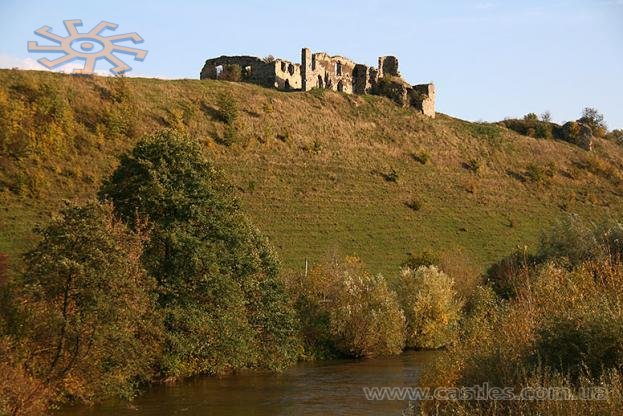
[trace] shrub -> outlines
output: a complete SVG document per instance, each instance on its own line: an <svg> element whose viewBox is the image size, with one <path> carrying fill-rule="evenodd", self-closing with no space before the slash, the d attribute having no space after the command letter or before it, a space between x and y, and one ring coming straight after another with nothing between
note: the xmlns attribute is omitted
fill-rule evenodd
<svg viewBox="0 0 623 416"><path fill-rule="evenodd" d="M390 182L394 182L394 183L398 181L398 177L399 177L398 173L394 168L390 168L390 170L388 172L384 173L382 173L382 175L385 181Z"/></svg>
<svg viewBox="0 0 623 416"><path fill-rule="evenodd" d="M299 351L295 313L290 304L284 301L285 295L283 286L278 279L278 262L271 247L240 211L239 204L232 188L217 169L204 156L198 143L173 131L161 131L140 141L130 154L122 157L119 167L103 185L100 195L112 201L118 214L133 227L136 223L137 215L148 220L152 230L151 237L143 256L146 267L158 279L159 302L166 316L167 341L163 366L164 374L173 378L201 373L216 373L249 366L282 367L293 363Z"/></svg>
<svg viewBox="0 0 623 416"><path fill-rule="evenodd" d="M373 276L364 271L359 264L350 259L347 267L341 274L341 278L337 282L331 297L332 306L329 313L331 333L338 350L348 356L361 357L368 357L397 354L402 351L405 341L405 318L401 310L395 294L389 289L386 281L381 275Z"/></svg>
<svg viewBox="0 0 623 416"><path fill-rule="evenodd" d="M480 171L481 167L481 166L480 162L476 159L472 159L467 162L463 164L464 168L474 173L478 173Z"/></svg>
<svg viewBox="0 0 623 416"><path fill-rule="evenodd" d="M54 393L41 379L33 377L28 368L28 364L19 351L20 347L12 338L0 335L0 388L0 415L23 416L46 414Z"/></svg>
<svg viewBox="0 0 623 416"><path fill-rule="evenodd" d="M460 298L464 300L470 299L473 293L479 285L483 283L483 279L482 272L479 266L472 261L462 248L458 247L440 253L437 265L440 270L453 278L455 289Z"/></svg>
<svg viewBox="0 0 623 416"><path fill-rule="evenodd" d="M551 116L546 113L542 116L541 122L535 113L530 113L522 119L508 119L501 122L505 127L518 133L527 136L535 138L551 139L552 138L559 135L559 131L560 127L551 122Z"/></svg>
<svg viewBox="0 0 623 416"><path fill-rule="evenodd" d="M459 330L462 340L469 340L477 342L486 338L491 326L495 323L495 319L501 307L501 300L497 295L491 285L482 285L476 287L470 295L465 304L462 318L461 318Z"/></svg>
<svg viewBox="0 0 623 416"><path fill-rule="evenodd" d="M604 120L604 116L597 109L589 107L583 108L582 117L576 121L585 124L589 126L593 132L593 135L597 137L604 137L607 132L607 126Z"/></svg>
<svg viewBox="0 0 623 416"><path fill-rule="evenodd" d="M55 153L65 148L69 140L73 139L75 130L75 124L71 107L61 92L59 85L51 82L36 82L29 79L13 80L8 86L8 92L0 91L0 152L19 158L31 153L46 155Z"/></svg>
<svg viewBox="0 0 623 416"><path fill-rule="evenodd" d="M523 285L529 274L529 268L534 262L533 258L526 251L526 247L522 250L517 250L508 256L495 263L489 267L485 274L486 281L490 285L497 295L505 299L514 298L517 294L518 287Z"/></svg>
<svg viewBox="0 0 623 416"><path fill-rule="evenodd" d="M430 154L425 151L421 151L423 152L416 153L412 153L411 156L413 159L423 165L427 164L431 159Z"/></svg>
<svg viewBox="0 0 623 416"><path fill-rule="evenodd" d="M454 281L435 266L423 266L415 270L404 268L396 284L396 289L401 306L404 311L406 319L406 344L408 348L429 349L434 349L442 347L450 343L454 337L460 315L461 306L454 289Z"/></svg>
<svg viewBox="0 0 623 416"><path fill-rule="evenodd" d="M613 220L607 220L597 223L584 220L577 216L572 215L564 218L553 226L549 231L541 236L540 246L537 252L537 258L542 262L554 260L571 266L575 266L587 260L606 258L617 260L623 258L623 224Z"/></svg>
<svg viewBox="0 0 623 416"><path fill-rule="evenodd" d="M314 139L313 145L312 148L313 153L318 154L319 154L322 152L323 148L322 144L318 139Z"/></svg>
<svg viewBox="0 0 623 416"><path fill-rule="evenodd" d="M233 64L231 65L224 65L222 70L218 76L218 80L232 81L237 82L241 81L242 77L242 71L240 65Z"/></svg>
<svg viewBox="0 0 623 416"><path fill-rule="evenodd" d="M588 310L571 310L546 317L544 324L538 329L536 347L532 362L551 368L564 374L569 374L574 382L578 381L580 377L586 375L593 379L599 379L604 373L611 369L618 370L623 368L623 316L620 309L610 307L607 302L600 301L588 306Z"/></svg>
<svg viewBox="0 0 623 416"><path fill-rule="evenodd" d="M525 175L530 181L535 182L540 182L538 183L546 182L554 176L554 167L550 165L543 167L535 163L530 163L526 170Z"/></svg>
<svg viewBox="0 0 623 416"><path fill-rule="evenodd" d="M364 265L356 258L346 258L345 260L333 259L313 268L307 276L293 275L288 279L290 290L294 297L301 321L307 357L322 358L339 356L364 357L398 354L404 346L404 316L399 306L395 293L390 290L383 276L372 276L365 269Z"/></svg>
<svg viewBox="0 0 623 416"><path fill-rule="evenodd" d="M612 131L608 133L607 133L605 137L609 140L611 140L618 144L623 144L623 130L619 129L616 129Z"/></svg>
<svg viewBox="0 0 623 416"><path fill-rule="evenodd" d="M287 143L290 139L290 133L286 130L281 133L278 133L276 136L277 139L284 143Z"/></svg>
<svg viewBox="0 0 623 416"><path fill-rule="evenodd" d="M552 139L553 137L553 129L552 125L543 123L538 123L535 128L534 133L534 137L538 138L547 139Z"/></svg>
<svg viewBox="0 0 623 416"><path fill-rule="evenodd" d="M221 138L219 138L218 142L226 146L230 146L234 144L237 140L237 129L232 125L227 125L225 128L223 135Z"/></svg>
<svg viewBox="0 0 623 416"><path fill-rule="evenodd" d="M239 113L238 104L235 98L229 93L222 93L218 98L219 115L222 121L229 126L233 126L238 117Z"/></svg>
<svg viewBox="0 0 623 416"><path fill-rule="evenodd" d="M497 143L501 138L501 132L498 126L490 124L484 123L473 123L468 125L468 130L474 137L479 138L485 139L493 143Z"/></svg>
<svg viewBox="0 0 623 416"><path fill-rule="evenodd" d="M414 211L419 211L422 207L422 203L420 200L413 198L404 203L409 208Z"/></svg>
<svg viewBox="0 0 623 416"><path fill-rule="evenodd" d="M415 253L411 252L407 254L407 259L401 264L402 268L408 268L414 270L416 270L423 266L425 267L432 266L438 266L441 262L440 256L433 252L429 250L425 250L419 253Z"/></svg>
<svg viewBox="0 0 623 416"><path fill-rule="evenodd" d="M620 380L623 366L623 264L614 256L604 256L581 261L565 269L551 262L529 266L530 280L516 276L518 297L500 303L484 288L478 290L467 305L460 342L455 343L429 367L423 381L430 386L474 386L486 382L490 385L512 387L516 393L523 388L536 386L566 388L568 394L582 394L582 389L599 386L607 390L604 400L488 401L433 401L422 403L421 414L560 414L564 415L579 414L599 415L616 413L623 403L623 385ZM560 245L555 257L582 258L571 243L569 253ZM593 231L580 233L587 236Z"/></svg>
<svg viewBox="0 0 623 416"><path fill-rule="evenodd" d="M61 397L68 397L85 401L100 400L113 396L132 397L135 393L137 383L152 378L152 369L159 353L160 339L160 318L155 312L154 282L145 272L140 261L143 237L130 231L112 215L112 206L92 203L83 207L70 207L63 211L62 216L40 231L43 240L25 257L27 266L24 277L25 290L20 301L24 310L30 315L25 336L32 354L28 366L35 377L45 381Z"/></svg>
<svg viewBox="0 0 623 416"><path fill-rule="evenodd" d="M453 278L456 290L462 299L468 299L477 286L482 282L482 278L480 269L474 265L467 256L462 248L456 248L438 253L428 249L418 253L409 252L406 260L401 263L401 267L416 270L421 267L437 266L437 268Z"/></svg>

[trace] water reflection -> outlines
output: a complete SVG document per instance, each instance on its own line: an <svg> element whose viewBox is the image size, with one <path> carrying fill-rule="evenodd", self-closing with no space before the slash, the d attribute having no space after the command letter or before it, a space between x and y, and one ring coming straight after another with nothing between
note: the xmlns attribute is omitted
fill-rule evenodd
<svg viewBox="0 0 623 416"><path fill-rule="evenodd" d="M99 416L104 415L163 416L177 415L192 416L228 416L329 415L399 415L408 403L396 401L367 401L363 392L363 386L416 386L423 367L433 358L435 352L408 352L398 357L362 361L346 360L301 364L281 374L251 372L223 377L203 377L170 386L156 386L137 399L130 405L123 402L113 402L95 407L77 407L63 410L57 414L63 416Z"/></svg>

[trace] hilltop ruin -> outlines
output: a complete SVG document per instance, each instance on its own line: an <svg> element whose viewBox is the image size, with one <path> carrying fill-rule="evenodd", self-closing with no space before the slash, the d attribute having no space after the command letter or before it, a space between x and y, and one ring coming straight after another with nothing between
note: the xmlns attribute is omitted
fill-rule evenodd
<svg viewBox="0 0 623 416"><path fill-rule="evenodd" d="M350 94L374 94L388 97L401 106L412 106L428 117L435 117L435 88L433 84L410 85L401 76L398 69L398 59L392 55L379 57L377 68L356 63L342 56L330 56L324 52L313 53L307 48L302 48L301 65L280 59L268 58L262 59L250 56L223 56L206 60L199 79L223 79L248 82L285 91L295 90L308 91L314 88L323 88Z"/></svg>

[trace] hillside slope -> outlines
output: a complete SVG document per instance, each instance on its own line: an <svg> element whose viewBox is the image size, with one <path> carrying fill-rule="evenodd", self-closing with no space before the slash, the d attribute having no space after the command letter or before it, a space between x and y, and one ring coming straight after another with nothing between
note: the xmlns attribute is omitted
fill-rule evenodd
<svg viewBox="0 0 623 416"><path fill-rule="evenodd" d="M144 134L164 126L181 130L205 143L206 152L237 186L245 211L272 241L286 267L302 268L306 257L312 261L335 249L362 257L374 271L394 274L408 252L462 250L480 269L520 245L536 246L540 231L567 212L595 218L605 215L620 215L623 210L622 168L623 149L610 141L597 140L592 154L565 142L524 137L497 125L469 123L442 115L433 120L397 106L385 98L354 96L316 90L308 93L275 91L252 85L215 81L88 77L29 71L1 70L0 81L0 251L15 257L33 244L32 226L46 222L67 199L80 201L94 196L102 178L110 174L119 155L130 148ZM239 108L234 145L222 145L226 127L219 114L224 95L233 98Z"/></svg>

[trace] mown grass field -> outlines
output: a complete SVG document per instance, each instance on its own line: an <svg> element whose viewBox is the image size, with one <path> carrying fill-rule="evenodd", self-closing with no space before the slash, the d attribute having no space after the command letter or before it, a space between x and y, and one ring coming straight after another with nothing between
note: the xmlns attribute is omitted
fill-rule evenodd
<svg viewBox="0 0 623 416"><path fill-rule="evenodd" d="M163 126L180 130L204 142L206 152L237 187L245 211L274 244L286 268L302 269L306 258L313 262L334 250L360 256L375 273L395 274L409 251L461 252L481 270L519 245L535 248L541 231L568 212L591 218L620 215L623 210L623 149L614 143L599 139L592 154L565 142L527 138L497 125L469 123L441 114L434 120L418 115L411 109L401 109L385 98L353 96L321 91L284 93L247 84L207 80L167 80L75 76L33 71L0 70L0 250L15 259L35 242L32 227L46 222L68 200L79 201L94 197L102 179L111 173L119 155L128 150L143 135ZM235 144L221 145L226 129L218 114L224 94L238 104L239 116L235 123Z"/></svg>

